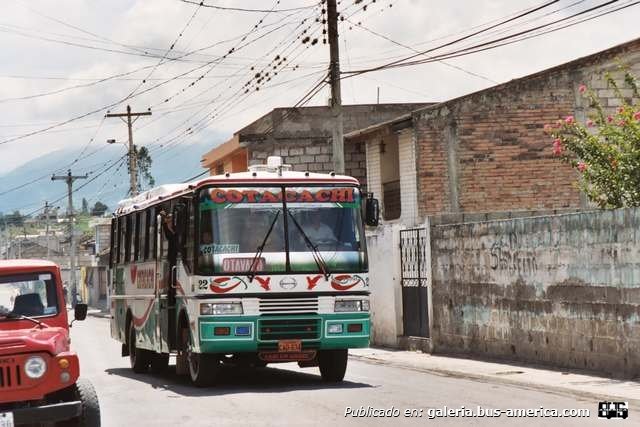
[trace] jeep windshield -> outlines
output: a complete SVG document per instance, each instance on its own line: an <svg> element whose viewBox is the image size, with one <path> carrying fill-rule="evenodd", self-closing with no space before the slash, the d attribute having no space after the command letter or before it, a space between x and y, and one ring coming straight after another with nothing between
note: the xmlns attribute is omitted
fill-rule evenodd
<svg viewBox="0 0 640 427"><path fill-rule="evenodd" d="M233 274L264 273L325 273L366 271L367 265L361 210L361 198L359 190L355 187L335 186L304 187L300 186L275 187L212 187L201 190L199 195L198 244L199 251L198 266L200 274L228 273Z"/></svg>
<svg viewBox="0 0 640 427"><path fill-rule="evenodd" d="M56 315L59 311L55 279L51 273L26 273L10 275L0 276L0 318L9 319L18 319L24 316L29 317L39 317Z"/></svg>

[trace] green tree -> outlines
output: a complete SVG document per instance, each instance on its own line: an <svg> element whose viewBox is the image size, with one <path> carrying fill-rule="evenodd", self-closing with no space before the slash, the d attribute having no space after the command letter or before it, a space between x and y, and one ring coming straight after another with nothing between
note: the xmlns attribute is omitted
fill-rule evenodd
<svg viewBox="0 0 640 427"><path fill-rule="evenodd" d="M108 210L108 206L99 201L97 201L91 210L91 215L94 216L102 216Z"/></svg>
<svg viewBox="0 0 640 427"><path fill-rule="evenodd" d="M137 161L137 189L140 193L145 187L152 187L155 185L155 181L151 173L152 160L149 152L147 148L145 147L138 148L137 146L134 146L134 149ZM144 181L147 185L142 185Z"/></svg>
<svg viewBox="0 0 640 427"><path fill-rule="evenodd" d="M609 86L615 93L620 105L615 112L608 113L602 105L595 92L584 85L580 85L579 90L588 101L593 112L584 124L577 122L573 116L568 116L552 125L545 125L545 131L553 137L553 153L580 173L580 186L591 201L603 208L614 208L640 206L640 104L632 105L632 100L622 94L621 88L631 89L634 99L640 99L636 77L624 69L624 84L618 84L608 72L604 76Z"/></svg>

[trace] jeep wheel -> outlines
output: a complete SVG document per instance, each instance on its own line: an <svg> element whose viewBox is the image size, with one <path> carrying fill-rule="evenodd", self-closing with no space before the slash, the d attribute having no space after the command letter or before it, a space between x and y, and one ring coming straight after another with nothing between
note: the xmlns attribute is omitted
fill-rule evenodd
<svg viewBox="0 0 640 427"><path fill-rule="evenodd" d="M99 427L101 424L99 403L97 395L93 386L88 380L81 378L72 386L68 388L67 398L72 401L80 400L81 404L81 411L80 416L74 419L58 423L57 425L68 427Z"/></svg>
<svg viewBox="0 0 640 427"><path fill-rule="evenodd" d="M345 375L348 359L348 352L345 348L340 350L321 350L318 355L319 366L323 382L339 382L343 381Z"/></svg>
<svg viewBox="0 0 640 427"><path fill-rule="evenodd" d="M136 343L136 332L135 328L132 323L129 327L128 339L129 353L130 365L132 369L135 373L142 373L147 371L150 363L150 352L147 350L137 348Z"/></svg>

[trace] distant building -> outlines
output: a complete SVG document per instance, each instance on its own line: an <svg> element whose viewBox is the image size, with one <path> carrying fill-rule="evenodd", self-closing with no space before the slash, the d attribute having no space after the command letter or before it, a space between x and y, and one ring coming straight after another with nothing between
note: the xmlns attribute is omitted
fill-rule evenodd
<svg viewBox="0 0 640 427"><path fill-rule="evenodd" d="M333 170L332 155L332 116L330 107L318 106L317 107L277 108L235 133L230 140L203 155L202 166L210 170L211 175L246 170L248 165L264 163L266 158L271 155L280 155L286 164L291 164L296 171L329 172ZM348 132L393 118L429 104L424 103L349 105L343 107L344 131ZM345 166L346 174L356 177L364 184L366 180L366 169L364 147L357 143L345 144Z"/></svg>

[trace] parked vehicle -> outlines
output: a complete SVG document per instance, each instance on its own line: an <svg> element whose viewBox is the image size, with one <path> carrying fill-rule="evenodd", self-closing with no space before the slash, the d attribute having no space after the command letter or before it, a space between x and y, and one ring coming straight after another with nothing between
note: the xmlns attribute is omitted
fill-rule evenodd
<svg viewBox="0 0 640 427"><path fill-rule="evenodd" d="M288 171L279 157L270 157L266 165L250 167L250 171L210 177L195 183L161 186L119 203L112 222L111 249L111 336L122 343L122 356L129 356L134 372L159 371L166 367L171 353L177 353L177 372L189 375L193 383L199 386L214 383L221 363L263 366L269 363L297 362L302 366L319 366L324 381L342 381L347 367L348 348L368 346L370 333L368 264L363 219L372 226L378 222L377 200L363 195L356 179L346 176Z"/></svg>
<svg viewBox="0 0 640 427"><path fill-rule="evenodd" d="M52 262L36 260L10 260L0 262L0 427L11 427L18 425L64 422L66 426L100 426L100 413L97 395L91 383L79 377L78 355L70 350L69 325L59 267ZM87 304L76 304L73 320L84 320L87 313Z"/></svg>

